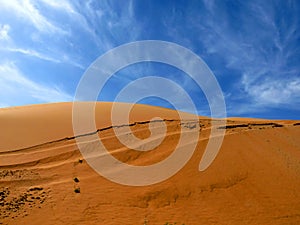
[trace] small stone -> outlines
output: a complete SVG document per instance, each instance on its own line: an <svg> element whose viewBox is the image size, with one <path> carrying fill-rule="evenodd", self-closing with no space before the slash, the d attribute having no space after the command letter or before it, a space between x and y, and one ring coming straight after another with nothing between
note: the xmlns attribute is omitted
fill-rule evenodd
<svg viewBox="0 0 300 225"><path fill-rule="evenodd" d="M75 188L74 191L76 193L80 193L80 188Z"/></svg>

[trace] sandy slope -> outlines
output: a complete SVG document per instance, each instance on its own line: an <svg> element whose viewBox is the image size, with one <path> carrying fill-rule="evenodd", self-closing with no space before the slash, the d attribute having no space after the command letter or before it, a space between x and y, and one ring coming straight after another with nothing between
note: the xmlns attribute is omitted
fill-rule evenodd
<svg viewBox="0 0 300 225"><path fill-rule="evenodd" d="M40 105L0 109L0 224L149 224L186 224L300 224L300 130L299 121L274 121L231 118L227 120L226 135L221 150L212 165L204 172L198 172L198 166L210 133L210 120L205 117L191 123L188 128L190 132L201 127L200 139L193 157L179 173L164 182L144 187L133 187L116 184L97 174L84 160L72 136L72 103L62 103L58 104ZM147 138L150 134L147 123L152 117L159 116L166 120L157 123L157 129L167 123L167 135L159 147L147 152L141 152L128 149L117 140L110 123L110 111L111 103L99 103L96 111L98 134L109 151L118 159L132 165L151 165L169 156L178 142L181 124L175 111L149 106L137 105L132 112L130 123L137 122L130 127L138 138ZM75 193L76 188L81 193ZM149 142L145 146L153 144Z"/></svg>

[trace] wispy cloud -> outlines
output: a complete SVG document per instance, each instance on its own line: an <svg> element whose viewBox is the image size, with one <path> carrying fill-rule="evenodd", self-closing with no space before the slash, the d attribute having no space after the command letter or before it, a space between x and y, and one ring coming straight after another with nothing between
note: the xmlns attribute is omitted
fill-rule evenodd
<svg viewBox="0 0 300 225"><path fill-rule="evenodd" d="M44 0L37 1L25 0L26 1L14 0L10 1L0 0L0 12L2 16L0 20L4 25L0 25L0 41L7 41L0 46L0 51L2 51L0 63L10 61L9 57L13 57L13 62L24 59L24 57L37 58L52 63L57 63L70 65L78 68L82 70L86 69L87 63L83 62L84 57L75 42L78 33L72 29L73 33L68 29L69 25L56 19L53 15L58 15L63 16L64 13L69 14L75 13L72 4L67 1L60 1L60 2ZM72 22L72 15L70 15L70 19ZM60 10L60 14L56 13ZM22 54L22 58L18 57ZM72 23L72 25L73 26L76 22ZM20 31L20 24L22 28Z"/></svg>
<svg viewBox="0 0 300 225"><path fill-rule="evenodd" d="M267 105L282 106L290 106L290 104L294 104L293 107L297 107L300 103L300 78L294 78L290 79L269 80L265 81L260 84L253 85L245 84L245 88L248 93L254 98L257 104L267 106Z"/></svg>
<svg viewBox="0 0 300 225"><path fill-rule="evenodd" d="M297 29L299 22L298 14L292 1L287 1L279 6L275 2L249 1L251 2L242 1L222 2L211 0L203 0L203 7L194 9L192 7L188 18L182 18L184 25L172 24L174 20L167 23L171 30L176 30L176 32L171 32L175 41L182 41L186 34L190 34L191 46L194 49L211 64L219 79L229 81L234 79L234 83L223 85L228 87L226 89L228 104L236 104L231 98L238 95L241 101L253 104L263 105L266 107L287 107L296 108L300 94L298 89L300 71L299 66L299 41L300 35ZM241 104L242 107L248 107L247 105ZM282 6L284 10L278 10ZM202 51L198 46L202 46Z"/></svg>
<svg viewBox="0 0 300 225"><path fill-rule="evenodd" d="M9 34L10 26L7 24L1 25L0 23L0 40L8 40L10 39Z"/></svg>
<svg viewBox="0 0 300 225"><path fill-rule="evenodd" d="M91 36L101 52L98 53L102 53L111 49L121 44L133 41L139 39L141 32L140 27L138 23L134 17L134 13L133 8L134 1L131 0L127 2L127 4L117 10L113 2L104 0L102 1L86 1L84 4L76 2L72 2L72 10L65 10L72 14L72 20L78 22L76 23Z"/></svg>
<svg viewBox="0 0 300 225"><path fill-rule="evenodd" d="M29 49L15 48L0 48L0 50L11 52L20 53L31 57L35 57L44 60L56 63L60 63L61 61L57 59L53 58L50 57L44 54L38 52L34 50Z"/></svg>
<svg viewBox="0 0 300 225"><path fill-rule="evenodd" d="M68 13L75 13L74 7L72 5L68 0L52 1L54 0L41 0L39 1L45 4L46 4L51 7L59 10L66 11Z"/></svg>
<svg viewBox="0 0 300 225"><path fill-rule="evenodd" d="M0 47L1 81L1 105L7 105L28 104L38 102L72 101L71 96L55 86L59 81L55 80L58 76L59 72L65 81L67 76L73 76L79 74L97 57L102 53L117 45L116 41L112 37L112 33L108 25L110 22L112 29L119 30L112 26L117 26L118 16L110 14L113 13L108 2L101 2L101 7L92 7L98 2L86 2L79 4L79 2L63 1L58 2L45 0L37 1L26 0L22 1L14 0L10 1L0 0L1 7L0 12L3 16L0 20L4 25L0 25L0 40L10 41ZM48 86L43 83L44 78L34 72L42 69L41 67L49 68L49 63L60 64L56 72L53 70L47 79L53 81L53 85ZM24 59L28 62L35 63L29 66L37 70L32 70L23 63ZM63 19L63 23L50 15L58 15ZM64 69L70 64L76 68L68 69ZM15 64L24 64L20 69L15 66ZM29 79L26 75L33 77L35 81ZM35 58L45 61L43 62L37 62ZM20 23L23 25L23 29L19 30ZM68 86L69 90L76 89ZM122 22L119 22L119 26L122 26ZM121 35L118 31L115 35ZM60 72L59 68L63 68ZM79 67L80 71L76 71ZM125 19L126 15L122 18Z"/></svg>
<svg viewBox="0 0 300 225"><path fill-rule="evenodd" d="M71 101L72 97L67 93L60 88L54 85L46 85L32 80L28 78L23 74L19 70L13 63L8 63L0 65L0 90L1 88L0 97L0 103L7 106L16 105L20 105L29 104L33 102L52 102Z"/></svg>
<svg viewBox="0 0 300 225"><path fill-rule="evenodd" d="M12 0L8 1L4 0L0 0L2 14L4 10L5 11L11 13L12 13L18 17L19 19L24 20L29 22L37 29L42 32L47 33L64 33L66 32L42 15L35 5L36 2L33 2L29 0Z"/></svg>
<svg viewBox="0 0 300 225"><path fill-rule="evenodd" d="M79 63L75 61L66 54L62 52L58 55L60 55L59 59L58 56L56 59L55 57L50 55L49 53L47 54L36 51L32 49L26 49L10 47L0 47L0 51L14 53L19 53L24 55L28 57L33 57L42 60L47 61L53 63L58 63L62 64L63 63L71 65L78 68L82 70L86 69L86 67Z"/></svg>

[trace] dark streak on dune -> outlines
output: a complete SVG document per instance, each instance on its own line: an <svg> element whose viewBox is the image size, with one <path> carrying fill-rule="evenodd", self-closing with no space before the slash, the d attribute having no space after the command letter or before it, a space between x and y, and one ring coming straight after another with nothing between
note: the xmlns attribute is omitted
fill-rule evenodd
<svg viewBox="0 0 300 225"><path fill-rule="evenodd" d="M264 126L279 127L283 127L283 125L282 124L274 123L249 123L247 124L235 124L223 126L222 126L217 129L231 129L243 127L247 127L251 128L249 127L260 126Z"/></svg>
<svg viewBox="0 0 300 225"><path fill-rule="evenodd" d="M229 125L218 127L218 129L230 129L242 127L247 127L250 125L248 124L236 124L234 125Z"/></svg>
<svg viewBox="0 0 300 225"><path fill-rule="evenodd" d="M120 128L128 126L130 127L136 125L140 124L144 124L156 122L172 122L177 120L164 119L162 120L154 120L148 121L150 120L144 121L135 122L133 123L120 125L110 126L98 129L96 131L79 135L74 136L70 137L66 137L64 138L51 141L36 145L31 146L29 147L17 149L14 149L7 152L0 152L0 155L3 155L8 153L13 153L21 151L27 150L44 146L50 144L58 143L62 142L76 139L76 138L88 136L97 134L99 132L107 130L116 128Z"/></svg>
<svg viewBox="0 0 300 225"><path fill-rule="evenodd" d="M66 141L74 140L74 139L87 136L94 135L102 131L113 129L115 128L130 127L137 125L141 125L146 124L158 122L170 122L179 121L181 120L169 119L164 119L160 120L154 120L140 121L128 124L116 125L106 127L95 130L97 131L92 132L64 138L59 139L51 141L36 145L30 146L25 148L15 149L5 152L0 152L0 156L8 153L15 153L21 151L25 151L30 149L42 147L46 145L60 143ZM218 127L218 129L224 129L245 128L250 128L256 126L264 126L279 127L283 127L283 125L282 124L274 123L249 123L245 124L235 124ZM186 123L181 121L180 125L184 125ZM300 123L295 123L294 126L300 125ZM202 124L200 124L200 128L201 127L205 126ZM190 126L190 122L188 122L187 125ZM191 127L194 128L195 126Z"/></svg>
<svg viewBox="0 0 300 225"><path fill-rule="evenodd" d="M283 127L283 125L282 124L274 123L251 123L250 126L266 126L279 127Z"/></svg>

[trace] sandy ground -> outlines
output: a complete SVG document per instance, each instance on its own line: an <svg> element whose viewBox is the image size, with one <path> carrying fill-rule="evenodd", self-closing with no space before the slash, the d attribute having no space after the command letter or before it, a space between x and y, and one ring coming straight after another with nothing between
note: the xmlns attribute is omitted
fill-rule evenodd
<svg viewBox="0 0 300 225"><path fill-rule="evenodd" d="M89 224L156 225L175 224L179 225L222 224L300 224L300 121L274 121L251 119L229 118L226 126L219 129L227 129L223 144L217 157L207 170L199 173L198 166L209 137L211 125L210 119L203 117L186 125L178 120L177 112L156 107L136 105L130 116L130 128L137 137L144 139L150 136L148 120L159 115L163 120L157 122L157 129L167 124L167 135L158 147L150 151L142 152L126 148L118 140L111 125L110 116L111 103L98 103L96 111L97 134L107 148L116 159L132 165L150 165L166 158L172 153L180 137L180 130L183 125L191 132L195 129L200 129L200 135L195 152L190 160L180 171L170 178L160 183L143 187L135 187L116 184L99 175L89 166L76 145L72 128L72 103L61 103L0 109L0 224ZM150 141L143 144L146 147L154 143Z"/></svg>

